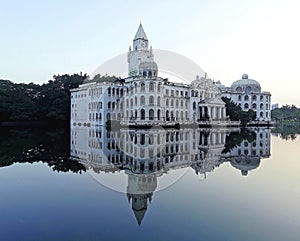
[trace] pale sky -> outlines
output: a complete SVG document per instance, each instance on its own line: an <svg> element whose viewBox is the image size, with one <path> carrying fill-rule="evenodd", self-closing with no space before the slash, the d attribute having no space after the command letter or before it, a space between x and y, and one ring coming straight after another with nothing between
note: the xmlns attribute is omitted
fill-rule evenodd
<svg viewBox="0 0 300 241"><path fill-rule="evenodd" d="M210 77L228 86L234 81L241 78L242 74L247 73L252 78L260 82L263 90L272 92L272 103L289 104L295 103L300 108L300 79L298 75L300 67L299 61L300 51L300 0L233 0L163 1L159 0L145 1L113 1L102 1L96 0L78 1L64 0L58 1L18 0L0 0L0 79L7 79L17 82L28 82L42 83L47 82L55 74L87 72L91 73L100 65L106 61L127 51L141 20L151 46L156 49L169 50L185 56L195 62L208 73Z"/></svg>

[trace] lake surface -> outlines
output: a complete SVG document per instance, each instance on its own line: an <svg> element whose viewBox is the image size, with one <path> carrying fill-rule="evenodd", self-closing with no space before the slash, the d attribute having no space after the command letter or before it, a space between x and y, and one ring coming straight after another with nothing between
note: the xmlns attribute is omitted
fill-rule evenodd
<svg viewBox="0 0 300 241"><path fill-rule="evenodd" d="M265 128L258 128L245 130L233 129L164 129L138 130L126 129L110 132L103 128L75 126L70 129L24 129L2 128L0 139L0 237L3 241L18 240L192 240L253 240L257 241L276 240L299 241L300 233L300 136L295 133L283 133Z"/></svg>

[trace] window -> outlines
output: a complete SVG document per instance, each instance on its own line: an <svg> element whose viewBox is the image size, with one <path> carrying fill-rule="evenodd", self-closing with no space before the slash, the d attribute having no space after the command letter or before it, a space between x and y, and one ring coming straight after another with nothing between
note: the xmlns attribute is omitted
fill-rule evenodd
<svg viewBox="0 0 300 241"><path fill-rule="evenodd" d="M149 105L154 105L154 98L155 97L151 96L149 98Z"/></svg>
<svg viewBox="0 0 300 241"><path fill-rule="evenodd" d="M249 96L247 95L245 95L244 100L247 101L249 100Z"/></svg>
<svg viewBox="0 0 300 241"><path fill-rule="evenodd" d="M151 109L149 111L149 118L150 120L154 120L154 111L155 110Z"/></svg>
<svg viewBox="0 0 300 241"><path fill-rule="evenodd" d="M135 95L135 106L137 106L137 97Z"/></svg>
<svg viewBox="0 0 300 241"><path fill-rule="evenodd" d="M248 109L249 107L248 103L245 103L244 105L244 109Z"/></svg>
<svg viewBox="0 0 300 241"><path fill-rule="evenodd" d="M239 95L238 98L239 101L241 101L241 95Z"/></svg>
<svg viewBox="0 0 300 241"><path fill-rule="evenodd" d="M245 90L246 93L250 93L252 89L251 86L247 86Z"/></svg>
<svg viewBox="0 0 300 241"><path fill-rule="evenodd" d="M145 110L143 109L141 109L141 120L145 120Z"/></svg>
<svg viewBox="0 0 300 241"><path fill-rule="evenodd" d="M142 95L140 101L141 103L139 104L144 105L145 105L145 97L143 96Z"/></svg>
<svg viewBox="0 0 300 241"><path fill-rule="evenodd" d="M144 92L145 90L145 84L143 83L141 83L141 92Z"/></svg>
<svg viewBox="0 0 300 241"><path fill-rule="evenodd" d="M157 119L160 120L160 109L158 109L157 112Z"/></svg>
<svg viewBox="0 0 300 241"><path fill-rule="evenodd" d="M253 103L252 108L252 109L256 109L257 107L256 103Z"/></svg>
<svg viewBox="0 0 300 241"><path fill-rule="evenodd" d="M157 105L160 106L160 101L161 99L159 95L157 98Z"/></svg>
<svg viewBox="0 0 300 241"><path fill-rule="evenodd" d="M195 111L196 107L196 102L193 102L193 108Z"/></svg>
<svg viewBox="0 0 300 241"><path fill-rule="evenodd" d="M153 92L154 90L154 83L152 81L149 85L149 91Z"/></svg>
<svg viewBox="0 0 300 241"><path fill-rule="evenodd" d="M162 91L161 90L161 83L159 83L158 86L158 92Z"/></svg>
<svg viewBox="0 0 300 241"><path fill-rule="evenodd" d="M253 101L256 101L257 100L257 96L255 94L253 97Z"/></svg>

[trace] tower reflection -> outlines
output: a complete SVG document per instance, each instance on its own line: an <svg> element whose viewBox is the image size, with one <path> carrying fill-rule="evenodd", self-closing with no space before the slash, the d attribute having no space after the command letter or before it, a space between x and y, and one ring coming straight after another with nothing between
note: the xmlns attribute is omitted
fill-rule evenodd
<svg viewBox="0 0 300 241"><path fill-rule="evenodd" d="M109 131L102 127L72 126L71 131L71 143L70 147L71 159L80 162L97 177L104 178L112 174L119 174L113 176L121 187L119 190L127 193L127 197L131 205L138 224L141 224L146 212L147 208L153 197L153 193L161 188L160 186L164 179L173 173L175 179L184 172L177 172L192 168L197 175L201 175L206 178L207 173L211 173L215 168L219 167L222 163L229 162L231 166L241 171L242 175L246 176L249 171L257 168L260 164L261 158L268 158L270 155L270 129L264 128L259 128L246 130L222 128L212 129L191 128L177 129L165 129L161 128L145 129L121 129L118 131ZM168 182L165 186L173 184L174 180L168 180ZM118 179L118 175L123 175L124 179ZM123 181L127 179L127 186Z"/></svg>

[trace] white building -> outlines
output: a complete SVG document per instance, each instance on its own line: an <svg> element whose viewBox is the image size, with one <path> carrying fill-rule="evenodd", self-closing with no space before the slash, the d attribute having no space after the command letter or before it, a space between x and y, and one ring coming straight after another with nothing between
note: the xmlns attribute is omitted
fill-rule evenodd
<svg viewBox="0 0 300 241"><path fill-rule="evenodd" d="M236 81L232 83L231 87L226 87L219 82L217 82L217 86L221 89L222 93L222 97L226 97L230 99L241 107L243 111L247 111L251 109L256 112L256 120L251 124L268 124L271 120L271 96L270 92L266 92L261 90L260 84L255 80L249 79L247 74L243 74L242 79Z"/></svg>
<svg viewBox="0 0 300 241"><path fill-rule="evenodd" d="M229 122L226 115L225 104L221 98L221 92L214 84L212 80L198 77L190 84L178 84L158 76L158 67L154 60L154 56L146 35L141 24L133 40L133 48L129 47L128 58L128 77L113 83L91 83L80 85L79 88L71 90L71 125L104 125L109 120L118 120L122 125L137 126L151 126L155 125L170 126L188 124L196 124L212 126L217 125L225 125L234 124Z"/></svg>

